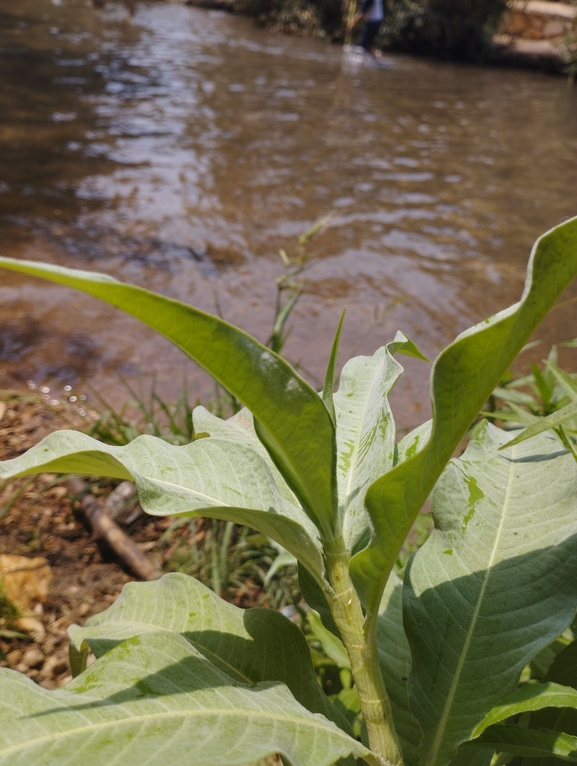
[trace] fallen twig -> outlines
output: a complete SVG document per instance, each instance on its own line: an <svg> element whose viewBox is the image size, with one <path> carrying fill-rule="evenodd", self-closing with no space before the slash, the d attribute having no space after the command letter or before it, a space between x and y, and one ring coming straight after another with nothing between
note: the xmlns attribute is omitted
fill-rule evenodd
<svg viewBox="0 0 577 766"><path fill-rule="evenodd" d="M144 512L138 500L138 496L135 484L130 481L123 481L112 491L105 501L103 509L106 514L114 521L126 527L129 526L144 514Z"/></svg>
<svg viewBox="0 0 577 766"><path fill-rule="evenodd" d="M84 480L77 478L72 478L63 483L70 493L77 496L81 495L80 504L82 510L92 529L93 534L96 539L105 541L133 573L143 580L154 580L162 577L162 572L156 568L138 547L106 513L93 495L87 492L89 485Z"/></svg>

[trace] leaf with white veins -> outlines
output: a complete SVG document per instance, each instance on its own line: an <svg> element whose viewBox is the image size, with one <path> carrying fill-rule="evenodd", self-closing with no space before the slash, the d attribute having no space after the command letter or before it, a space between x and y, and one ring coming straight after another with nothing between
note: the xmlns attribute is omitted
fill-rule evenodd
<svg viewBox="0 0 577 766"><path fill-rule="evenodd" d="M283 359L237 327L191 306L133 285L123 283L103 274L86 272L42 263L0 257L0 267L49 280L77 289L119 308L146 323L173 342L213 376L254 414L259 435L310 517L318 527L330 536L336 521L336 487L334 483L334 425L319 395Z"/></svg>
<svg viewBox="0 0 577 766"><path fill-rule="evenodd" d="M274 540L295 555L319 582L323 583L324 570L317 530L282 480L260 444L252 446L241 430L223 424L218 435L199 439L188 445L175 446L150 436L142 436L125 446L109 446L79 432L61 431L53 433L20 457L0 463L0 480L30 474L46 472L88 474L135 480L143 510L153 515L185 515L218 518L253 527Z"/></svg>
<svg viewBox="0 0 577 766"><path fill-rule="evenodd" d="M395 728L399 737L406 766L412 766L417 763L417 751L422 734L416 719L409 708L409 700L407 687L411 666L410 650L403 627L402 610L402 592L403 586L401 580L393 572L385 589L381 603L377 620L377 638L379 663L392 706Z"/></svg>
<svg viewBox="0 0 577 766"><path fill-rule="evenodd" d="M297 700L311 712L321 713L346 730L346 723L331 704L318 683L306 639L298 627L276 610L255 608L241 609L225 601L194 578L174 572L154 582L126 584L116 602L105 611L88 619L84 628L74 625L69 628L71 661L75 674L83 670L89 646L98 659L124 640L133 636L163 630L179 633L210 661L237 682L248 684L264 681L279 681L287 685Z"/></svg>
<svg viewBox="0 0 577 766"><path fill-rule="evenodd" d="M475 416L536 328L577 273L577 219L574 218L543 235L534 246L529 264L525 289L520 302L462 333L437 359L432 370L431 395L433 414L433 426L429 442L413 456L396 466L370 486L366 495L366 506L372 522L373 536L369 545L352 558L350 566L352 578L369 616L377 613L382 593L406 537L425 501Z"/></svg>
<svg viewBox="0 0 577 766"><path fill-rule="evenodd" d="M513 693L525 664L569 626L577 607L577 590L574 586L577 569L577 518L574 511L577 498L577 467L569 453L561 452L555 439L544 435L500 453L498 449L509 436L484 422L478 426L465 453L449 465L433 494L432 505L436 528L422 548L411 558L405 579L404 596L405 626L414 661L408 686L411 707L424 732L420 763L424 766L446 766L461 743L469 739L484 716L508 694Z"/></svg>
<svg viewBox="0 0 577 766"><path fill-rule="evenodd" d="M10 670L0 669L0 766L78 766L141 766L154 763L168 763L172 766L240 766L278 752L293 766L332 766L339 758L364 757L371 763L370 752L325 717L309 712L294 699L285 685L277 682L265 682L249 686L239 684L211 663L180 635L169 632L158 632L130 638L113 649L65 687L54 691L44 690L22 675Z"/></svg>
<svg viewBox="0 0 577 766"><path fill-rule="evenodd" d="M377 350L373 356L358 356L348 361L342 369L338 392L333 396L337 429L337 471L339 510L344 539L348 549L352 550L368 527L368 518L364 505L364 496L369 485L392 467L395 436L395 427L388 396L404 369L392 355L396 352L422 357L412 342L403 333L398 333L395 341Z"/></svg>

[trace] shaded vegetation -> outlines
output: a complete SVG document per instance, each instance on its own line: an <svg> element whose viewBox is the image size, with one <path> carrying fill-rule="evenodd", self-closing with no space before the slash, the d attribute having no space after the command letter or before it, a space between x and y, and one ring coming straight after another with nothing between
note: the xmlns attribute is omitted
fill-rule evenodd
<svg viewBox="0 0 577 766"><path fill-rule="evenodd" d="M499 25L507 6L506 0L395 0L392 4L392 13L386 33L392 46L398 49L450 59L480 61L485 59L492 45L492 39Z"/></svg>
<svg viewBox="0 0 577 766"><path fill-rule="evenodd" d="M483 61L487 56L492 46L492 39L499 25L507 6L506 0L388 0L385 4L385 18L379 38L382 47L456 60ZM262 24L285 31L328 36L337 42L344 39L346 22L350 5L354 0L233 0L232 7L255 16Z"/></svg>

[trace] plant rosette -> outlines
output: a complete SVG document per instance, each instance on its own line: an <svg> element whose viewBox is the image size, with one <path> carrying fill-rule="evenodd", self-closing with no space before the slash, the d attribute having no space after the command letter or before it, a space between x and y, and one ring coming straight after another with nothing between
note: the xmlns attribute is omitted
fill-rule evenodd
<svg viewBox="0 0 577 766"><path fill-rule="evenodd" d="M327 766L361 761L378 766L489 766L496 751L528 758L553 756L577 763L577 727L569 714L543 720L545 710L577 708L570 627L577 609L577 466L573 450L559 442L557 420L510 444L510 435L483 421L477 426L463 455L452 458L469 426L528 339L577 273L577 218L543 235L534 246L521 301L462 333L436 358L431 375L432 419L398 441L388 396L402 372L398 354L424 357L402 332L384 348L345 363L337 392L333 389L340 326L330 357L323 392L319 395L279 356L233 325L188 305L102 275L1 257L2 267L78 289L126 311L163 334L209 372L244 408L233 417L222 421L200 406L193 411L194 442L179 447L145 434L124 446L109 446L79 432L55 432L20 457L0 464L0 480L41 472L101 475L135 481L143 507L149 514L214 517L257 529L297 558L303 597L319 612L351 677L362 716L362 742L354 738L347 714L352 692L332 702L320 690L306 639L292 623L274 610L238 610L190 577L169 574L156 583L128 584L114 606L70 631L73 682L48 692L12 670L0 670L0 765L141 764L167 761L174 765L241 766L276 753L293 766ZM430 493L435 529L408 563L402 581L394 572L400 550ZM89 648L98 660L85 668ZM527 668L539 665L541 674L527 675Z"/></svg>

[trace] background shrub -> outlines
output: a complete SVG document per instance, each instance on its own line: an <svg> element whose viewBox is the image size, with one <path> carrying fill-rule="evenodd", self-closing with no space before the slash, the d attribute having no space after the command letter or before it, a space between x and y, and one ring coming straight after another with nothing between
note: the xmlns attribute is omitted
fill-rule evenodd
<svg viewBox="0 0 577 766"><path fill-rule="evenodd" d="M492 38L499 26L502 17L507 7L507 0L389 0L390 18L384 32L390 46L400 50L437 56L442 58L477 61L483 60L491 46Z"/></svg>

